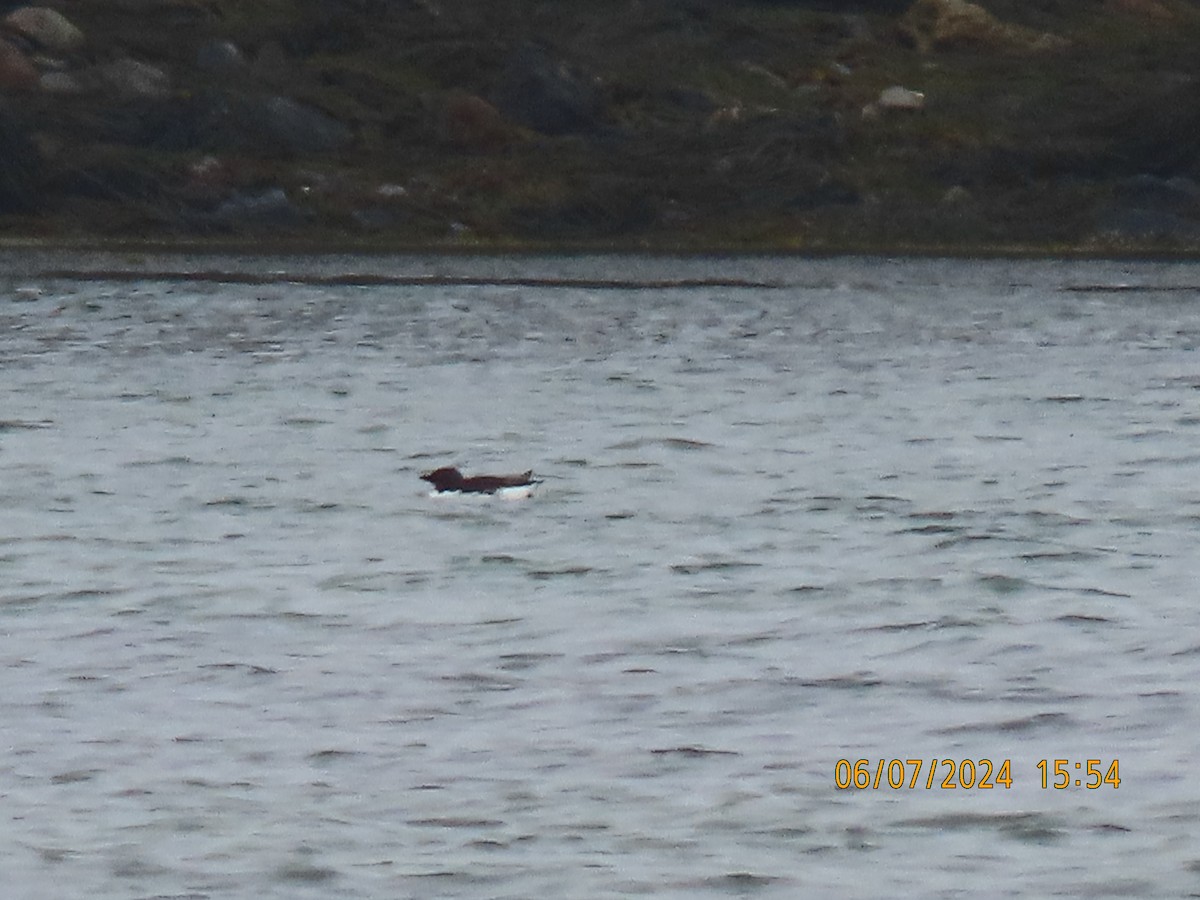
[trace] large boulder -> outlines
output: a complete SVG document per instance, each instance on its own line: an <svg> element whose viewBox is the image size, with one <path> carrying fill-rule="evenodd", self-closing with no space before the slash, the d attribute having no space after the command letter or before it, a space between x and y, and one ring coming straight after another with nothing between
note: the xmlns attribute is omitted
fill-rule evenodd
<svg viewBox="0 0 1200 900"><path fill-rule="evenodd" d="M900 29L923 53L960 47L999 50L1039 51L1058 49L1066 44L1065 40L1053 35L1002 22L980 5L963 0L916 0L900 21Z"/></svg>
<svg viewBox="0 0 1200 900"><path fill-rule="evenodd" d="M92 138L103 142L148 147L171 152L205 152L215 154L242 154L264 157L293 157L327 152L343 148L352 138L352 130L320 110L283 96L212 89L190 96L172 95L162 96L156 92L123 96L123 103L101 103L87 121ZM88 85L89 90L97 89L93 78Z"/></svg>
<svg viewBox="0 0 1200 900"><path fill-rule="evenodd" d="M305 213L292 203L283 189L276 187L253 193L236 193L222 202L207 217L207 223L218 227L236 230L289 229L301 225L305 220Z"/></svg>
<svg viewBox="0 0 1200 900"><path fill-rule="evenodd" d="M258 128L260 140L278 145L290 152L299 154L327 152L343 146L349 142L351 134L347 127L323 112L283 96L269 96L252 99L250 113L244 123L247 128Z"/></svg>
<svg viewBox="0 0 1200 900"><path fill-rule="evenodd" d="M594 82L576 72L563 61L555 58L539 45L525 44L511 56L500 77L492 98L496 107L511 120L541 133L551 135L585 132L596 127L601 106L599 93Z"/></svg>
<svg viewBox="0 0 1200 900"><path fill-rule="evenodd" d="M1139 174L1119 180L1114 187L1114 198L1124 207L1163 211L1200 220L1200 182L1182 175L1165 178L1149 174Z"/></svg>
<svg viewBox="0 0 1200 900"><path fill-rule="evenodd" d="M1161 241L1194 244L1200 239L1200 183L1184 175L1165 178L1148 174L1141 174L1119 180L1115 185L1110 205L1099 218L1097 231L1104 237L1140 241Z"/></svg>
<svg viewBox="0 0 1200 900"><path fill-rule="evenodd" d="M249 153L276 156L292 156L328 152L344 147L353 138L350 129L324 112L286 97L267 94L208 90L173 110L169 120L161 123L155 143L167 149Z"/></svg>
<svg viewBox="0 0 1200 900"><path fill-rule="evenodd" d="M1200 222L1172 213L1154 209L1132 208L1116 208L1100 217L1095 230L1102 240L1129 241L1143 243L1194 245L1200 243Z"/></svg>
<svg viewBox="0 0 1200 900"><path fill-rule="evenodd" d="M249 63L240 48L229 40L211 40L200 46L197 51L195 61L198 68L212 75L223 77L233 77L244 76L250 68Z"/></svg>
<svg viewBox="0 0 1200 900"><path fill-rule="evenodd" d="M57 11L44 7L21 7L9 13L3 20L4 27L23 36L49 52L56 53L68 53L80 47L84 42L84 33Z"/></svg>

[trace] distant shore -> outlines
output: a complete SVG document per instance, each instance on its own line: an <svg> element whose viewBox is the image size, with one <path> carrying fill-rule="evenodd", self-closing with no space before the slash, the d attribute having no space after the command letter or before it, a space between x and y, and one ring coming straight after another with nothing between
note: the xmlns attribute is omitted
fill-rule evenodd
<svg viewBox="0 0 1200 900"><path fill-rule="evenodd" d="M245 4L242 0L125 1L0 11L0 246L100 247L131 252L517 254L621 253L951 256L1200 259L1200 10L1192 0L1043 0L607 0L432 0Z"/></svg>

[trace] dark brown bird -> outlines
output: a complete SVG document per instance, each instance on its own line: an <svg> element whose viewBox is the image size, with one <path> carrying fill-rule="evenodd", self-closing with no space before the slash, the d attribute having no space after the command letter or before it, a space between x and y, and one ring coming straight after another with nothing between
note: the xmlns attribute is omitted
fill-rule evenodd
<svg viewBox="0 0 1200 900"><path fill-rule="evenodd" d="M459 469L452 467L442 467L420 475L421 479L431 483L438 493L459 492L463 493L492 494L505 489L516 488L530 488L538 482L534 479L532 469L520 474L464 476Z"/></svg>

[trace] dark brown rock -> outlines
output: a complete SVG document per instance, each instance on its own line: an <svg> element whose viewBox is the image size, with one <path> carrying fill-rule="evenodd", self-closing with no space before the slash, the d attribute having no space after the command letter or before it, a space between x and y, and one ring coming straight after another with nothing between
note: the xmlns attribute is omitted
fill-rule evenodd
<svg viewBox="0 0 1200 900"><path fill-rule="evenodd" d="M36 68L26 54L14 44L7 40L0 38L0 92L16 92L32 90L38 86L40 76Z"/></svg>
<svg viewBox="0 0 1200 900"><path fill-rule="evenodd" d="M483 151L500 149L515 138L515 129L507 123L496 108L478 96L470 94L454 93L447 98L443 106L440 125L441 136L443 140L461 149Z"/></svg>

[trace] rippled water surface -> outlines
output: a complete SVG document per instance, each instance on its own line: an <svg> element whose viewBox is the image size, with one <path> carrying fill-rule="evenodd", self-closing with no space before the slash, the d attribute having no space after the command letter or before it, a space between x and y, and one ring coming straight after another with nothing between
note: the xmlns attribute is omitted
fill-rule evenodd
<svg viewBox="0 0 1200 900"><path fill-rule="evenodd" d="M743 277L773 286L608 290L598 286L242 284L39 277L46 269L114 265L112 260L7 258L0 290L0 825L6 898L313 898L1182 896L1200 894L1200 796L1195 777L1200 716L1200 300L1197 269L1165 264L886 261L568 259L168 260L173 267L575 278ZM429 498L417 473L451 462L472 471L535 471L544 481L528 502ZM924 760L916 788L837 789L837 760ZM925 787L932 759L1010 761L1011 788ZM1119 763L1120 786L1076 787L1089 759ZM1067 790L1042 789L1041 760L1067 759Z"/></svg>

